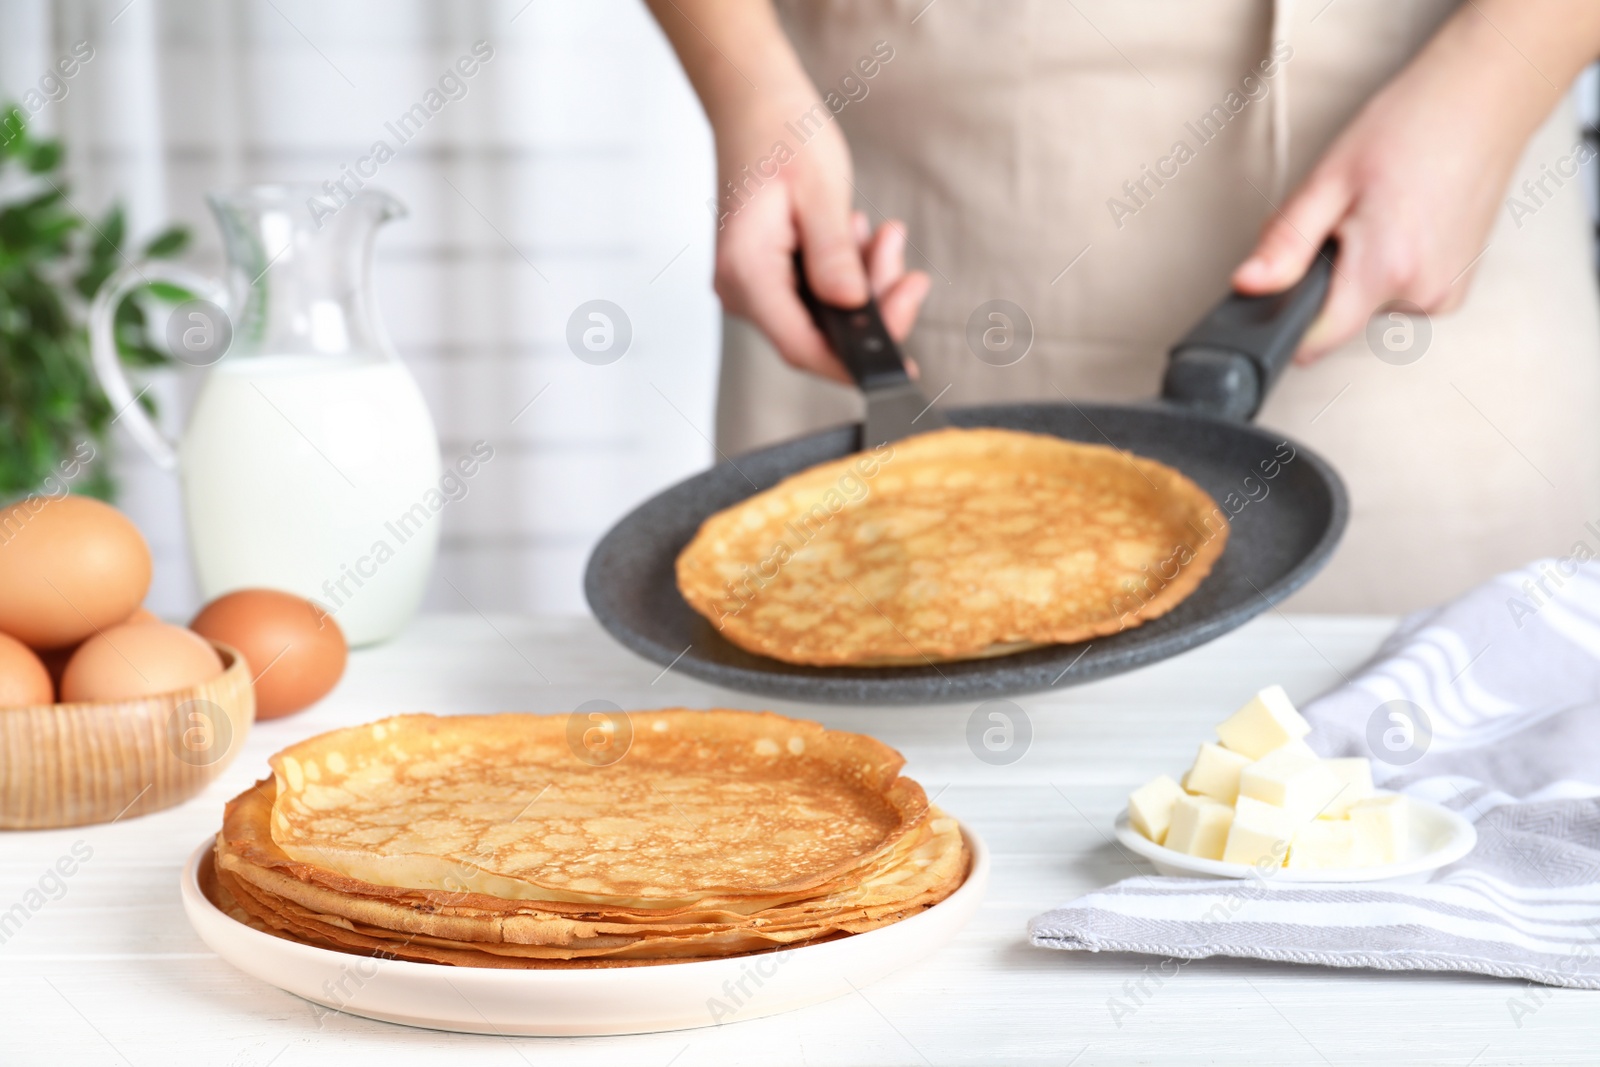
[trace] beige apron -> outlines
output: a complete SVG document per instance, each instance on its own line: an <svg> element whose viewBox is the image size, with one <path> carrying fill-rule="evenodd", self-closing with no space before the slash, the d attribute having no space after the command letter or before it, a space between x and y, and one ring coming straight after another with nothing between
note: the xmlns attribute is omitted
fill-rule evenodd
<svg viewBox="0 0 1600 1067"><path fill-rule="evenodd" d="M796 0L781 6L790 35L819 88L850 98L837 117L853 149L861 209L907 220L913 264L930 272L934 286L907 349L923 367L925 391L950 407L1005 400L1142 400L1157 392L1166 348L1226 291L1229 273L1251 249L1261 223L1359 107L1429 36L1454 3L1381 0L1090 0L993 3L947 0ZM1381 361L1361 338L1311 368L1288 371L1257 421L1312 446L1339 469L1352 495L1352 517L1341 548L1322 575L1290 603L1298 610L1397 612L1441 601L1498 571L1599 538L1584 523L1600 517L1600 326L1581 189L1570 179L1529 216L1502 211L1464 307L1433 321L1431 346L1412 364ZM788 369L748 323L726 319L717 426L720 447L730 454L858 417L860 399L850 391ZM996 297L1024 308L1035 336L1025 358L979 360L967 340L969 316ZM1534 137L1512 186L1570 158L1578 137L1575 118L1564 105ZM840 85L882 40L894 54L869 81ZM1275 50L1290 57L1266 79L1246 81Z"/></svg>

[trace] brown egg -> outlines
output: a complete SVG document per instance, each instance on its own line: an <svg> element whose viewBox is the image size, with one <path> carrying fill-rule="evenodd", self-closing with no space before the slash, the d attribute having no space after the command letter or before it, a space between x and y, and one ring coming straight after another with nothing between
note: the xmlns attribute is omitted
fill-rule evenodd
<svg viewBox="0 0 1600 1067"><path fill-rule="evenodd" d="M85 641L69 661L61 683L62 702L122 700L180 690L222 674L223 666L220 656L204 638L183 628L163 623L135 622L112 627Z"/></svg>
<svg viewBox="0 0 1600 1067"><path fill-rule="evenodd" d="M19 641L4 634L0 634L0 708L22 707L52 703L54 699L54 687L44 665L33 651Z"/></svg>
<svg viewBox="0 0 1600 1067"><path fill-rule="evenodd" d="M341 677L347 658L347 646L341 630L332 617L311 602L284 592L265 589L245 589L226 594L204 607L191 624L191 629L208 639L229 645L241 652L252 670L257 708L256 719L271 719L306 708L330 692Z"/></svg>
<svg viewBox="0 0 1600 1067"><path fill-rule="evenodd" d="M0 629L36 649L56 649L74 644L129 617L142 603L151 582L152 562L147 545L135 525L113 507L88 497L32 497L0 510Z"/></svg>
<svg viewBox="0 0 1600 1067"><path fill-rule="evenodd" d="M38 653L58 693L67 664L83 642L57 648L41 651ZM163 622L158 616L141 607L135 610L122 624L127 625Z"/></svg>

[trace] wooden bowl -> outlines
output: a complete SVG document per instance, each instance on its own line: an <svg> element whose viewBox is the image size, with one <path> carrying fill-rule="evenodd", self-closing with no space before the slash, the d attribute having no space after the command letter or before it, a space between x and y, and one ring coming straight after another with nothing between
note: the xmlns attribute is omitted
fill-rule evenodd
<svg viewBox="0 0 1600 1067"><path fill-rule="evenodd" d="M45 829L107 822L169 808L197 794L223 770L239 752L255 716L255 703L250 672L244 657L226 644L211 642L225 665L223 674L184 690L124 701L69 703L0 709L0 829Z"/></svg>

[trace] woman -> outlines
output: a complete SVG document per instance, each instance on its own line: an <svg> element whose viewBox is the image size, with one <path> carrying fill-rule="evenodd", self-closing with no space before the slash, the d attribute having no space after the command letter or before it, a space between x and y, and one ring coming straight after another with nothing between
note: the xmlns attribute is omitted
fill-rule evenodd
<svg viewBox="0 0 1600 1067"><path fill-rule="evenodd" d="M733 0L650 0L704 105L716 135L720 177L716 287L727 313L717 435L728 454L857 416L859 400L795 295L789 253L802 248L811 284L825 300L852 306L872 290L941 406L1033 399L1141 400L1156 392L1166 348L1228 288L1273 293L1299 278L1328 234L1342 242L1327 306L1257 421L1316 448L1340 470L1352 493L1352 522L1334 561L1293 603L1300 610L1399 612L1436 602L1535 556L1600 549L1586 523L1600 518L1600 329L1577 166L1589 157L1563 93L1600 48L1600 5L1590 0L1416 0L1071 0L981 4L957 0ZM925 270L905 270L907 245Z"/></svg>

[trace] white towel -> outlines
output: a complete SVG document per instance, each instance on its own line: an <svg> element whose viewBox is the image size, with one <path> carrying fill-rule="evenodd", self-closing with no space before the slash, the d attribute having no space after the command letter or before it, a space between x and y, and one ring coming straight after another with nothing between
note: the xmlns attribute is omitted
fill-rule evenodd
<svg viewBox="0 0 1600 1067"><path fill-rule="evenodd" d="M1325 756L1371 756L1377 784L1454 808L1477 824L1475 850L1422 884L1347 884L1140 877L1129 879L1034 918L1030 928L1034 945L1058 949L1135 952L1184 959L1223 955L1345 967L1472 972L1560 986L1600 989L1600 565L1563 557L1495 578L1450 605L1407 618L1358 677L1303 709L1314 730L1307 740Z"/></svg>

